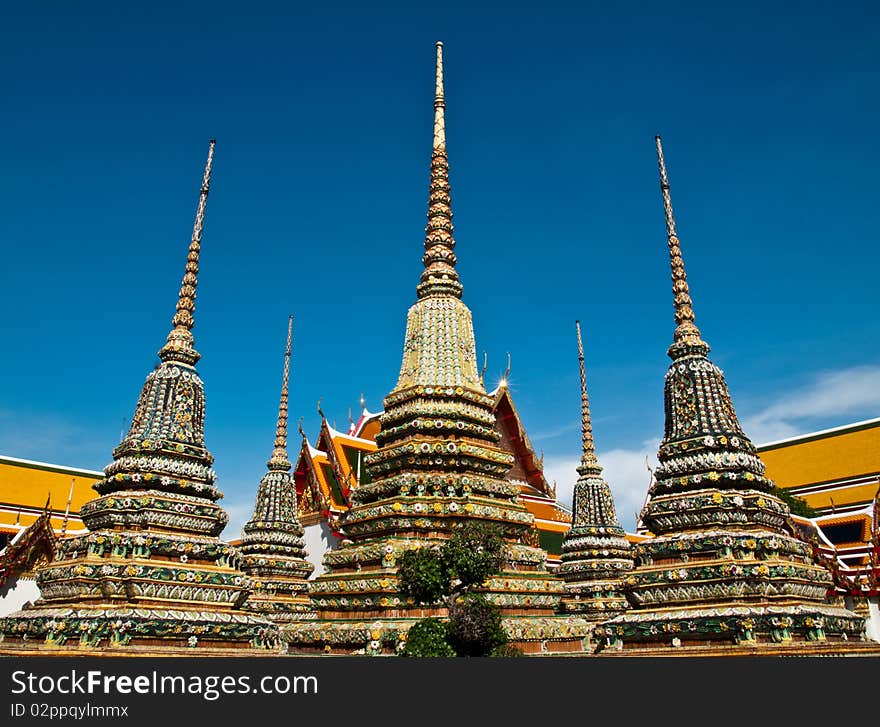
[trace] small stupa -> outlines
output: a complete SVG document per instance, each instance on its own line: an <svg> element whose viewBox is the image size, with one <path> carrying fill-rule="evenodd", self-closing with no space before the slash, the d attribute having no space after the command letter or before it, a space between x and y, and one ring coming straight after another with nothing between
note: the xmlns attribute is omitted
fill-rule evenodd
<svg viewBox="0 0 880 727"><path fill-rule="evenodd" d="M194 347L193 328L202 234L216 142L211 140L188 255L171 330L159 354L160 363L146 378L128 434L113 451L113 461L104 469L105 476L93 486L99 496L85 504L79 513L89 532L60 540L55 558L35 574L42 595L34 605L0 620L0 653L32 653L50 646L57 652L103 651L130 655L180 653L211 655L260 652L279 644L275 624L241 609L250 592L250 580L238 567L236 549L218 538L229 518L218 502L222 495L215 483L212 455L206 449L204 435L205 397L203 384L194 366L201 356Z"/></svg>
<svg viewBox="0 0 880 727"><path fill-rule="evenodd" d="M290 471L292 466L287 451L288 392L293 317L289 317L281 392L273 452L267 464L268 470L259 483L253 517L243 526L243 537L238 549L241 555L241 567L252 579L253 591L246 604L248 609L263 614L277 622L285 622L308 617L311 611L307 580L314 567L306 558L302 526L297 515L295 486Z"/></svg>
<svg viewBox="0 0 880 727"><path fill-rule="evenodd" d="M633 546L636 569L624 580L632 610L598 627L596 633L603 638L607 653L658 653L730 654L837 653L878 647L860 642L865 621L852 612L825 600L832 587L831 573L813 559L811 545L795 537L788 506L774 494L774 483L765 476L765 467L738 420L722 371L708 359L709 348L697 327L672 207L669 184L660 136L655 138L672 276L676 330L668 354L672 361L665 380L665 433L658 452L659 465L641 519L653 536Z"/></svg>
<svg viewBox="0 0 880 727"><path fill-rule="evenodd" d="M602 470L596 454L586 382L584 351L579 320L576 325L580 380L581 408L582 456L577 471L579 475L574 487L572 526L564 538L562 548L562 563L555 573L565 581L567 594L562 603L564 611L602 620L626 610L629 606L624 594L622 580L634 568L630 545L616 515L612 494L609 486L602 476Z"/></svg>

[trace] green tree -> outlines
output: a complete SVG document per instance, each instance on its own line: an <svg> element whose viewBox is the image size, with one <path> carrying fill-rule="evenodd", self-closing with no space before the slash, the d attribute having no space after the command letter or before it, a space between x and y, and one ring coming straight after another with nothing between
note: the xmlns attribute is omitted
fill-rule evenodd
<svg viewBox="0 0 880 727"><path fill-rule="evenodd" d="M460 598L450 605L450 615L447 627L447 640L458 656L467 656L476 657L489 655L497 648L505 645L509 640L502 623L501 609L488 601L482 594L469 594Z"/></svg>
<svg viewBox="0 0 880 727"><path fill-rule="evenodd" d="M471 521L456 528L446 544L407 551L401 559L398 572L401 593L412 598L415 603L425 605L445 604L449 615L447 623L434 618L422 619L410 629L404 651L405 656L511 656L519 654L518 650L508 644L508 636L503 627L501 610L482 595L473 591L503 567L503 537L499 528Z"/></svg>
<svg viewBox="0 0 880 727"><path fill-rule="evenodd" d="M440 553L439 547L433 546L407 551L400 560L398 571L401 592L406 596L410 597L418 604L435 604L440 602L449 595L450 585L450 577L448 569Z"/></svg>

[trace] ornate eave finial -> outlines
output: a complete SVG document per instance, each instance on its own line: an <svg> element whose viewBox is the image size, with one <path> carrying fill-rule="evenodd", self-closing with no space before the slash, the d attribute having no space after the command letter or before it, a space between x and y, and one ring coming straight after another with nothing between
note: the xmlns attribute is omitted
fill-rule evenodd
<svg viewBox="0 0 880 727"><path fill-rule="evenodd" d="M581 423L582 439L582 458L577 470L581 475L593 474L598 475L602 472L596 455L586 383L585 362L580 323L576 320L576 326L580 379L582 419Z"/></svg>
<svg viewBox="0 0 880 727"><path fill-rule="evenodd" d="M201 240L207 201L210 185L215 144L215 140L211 138L207 158L185 271L180 290L175 314L172 320L172 329L163 348L159 352L159 356L162 361L176 361L193 366L200 358L200 354L195 350L192 330L194 323L195 302Z"/></svg>
<svg viewBox="0 0 880 727"><path fill-rule="evenodd" d="M422 273L417 289L419 299L431 296L448 295L461 298L462 287L455 269L456 259L454 252L455 242L453 236L452 216L445 129L445 97L444 92L442 42L436 43L436 65L433 140L430 177L429 207L423 261L425 269Z"/></svg>
<svg viewBox="0 0 880 727"><path fill-rule="evenodd" d="M287 471L292 467L288 457L287 446L288 397L293 315L289 315L287 337L284 361L282 383L274 447L271 457L268 462L268 467L273 470L280 470Z"/></svg>
<svg viewBox="0 0 880 727"><path fill-rule="evenodd" d="M505 388L509 388L509 379L511 371L511 356L510 352L507 352L507 366L503 375L500 382L500 386Z"/></svg>
<svg viewBox="0 0 880 727"><path fill-rule="evenodd" d="M689 355L706 355L710 351L708 344L703 341L699 330L695 324L695 317L679 241L676 231L670 193L670 189L660 135L655 137L660 178L660 184L664 206L673 288L676 329L674 335L674 342L668 350L668 355L674 360Z"/></svg>

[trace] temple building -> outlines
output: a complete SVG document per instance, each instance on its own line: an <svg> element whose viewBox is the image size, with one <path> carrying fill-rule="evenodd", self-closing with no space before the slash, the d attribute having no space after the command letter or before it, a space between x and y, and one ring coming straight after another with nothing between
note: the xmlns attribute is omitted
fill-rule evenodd
<svg viewBox="0 0 880 727"><path fill-rule="evenodd" d="M767 468L767 473L779 487L803 500L816 514L808 518L793 518L801 527L806 537L814 539L822 555L826 557L834 578L836 592L844 597L848 606L867 619L867 632L870 638L880 642L880 517L880 417L825 430L806 434L758 446L758 453Z"/></svg>
<svg viewBox="0 0 880 727"><path fill-rule="evenodd" d="M6 615L37 599L40 594L34 576L35 567L54 558L56 540L65 535L78 535L87 531L79 515L80 507L95 495L92 485L103 476L101 472L5 456L0 456L0 616Z"/></svg>
<svg viewBox="0 0 880 727"><path fill-rule="evenodd" d="M339 542L340 519L351 505L352 492L361 484L371 485L369 470L364 466L364 457L377 449L376 440L383 412L373 413L362 406L362 412L357 421L352 420L346 433L339 431L329 424L323 413L321 427L314 446L310 445L303 432L303 443L294 469L299 517L305 528L310 560L316 565L316 575L323 572L322 556ZM521 501L533 516L538 545L547 553L547 565L552 571L560 562L563 537L571 525L571 511L556 499L556 488L544 476L542 457L536 454L515 405L505 376L500 384L490 395L494 400L495 428L501 438L501 445L514 456L513 464L505 476L507 481L519 488Z"/></svg>
<svg viewBox="0 0 880 727"><path fill-rule="evenodd" d="M617 518L611 490L601 475L602 470L596 455L586 383L585 363L580 324L576 322L581 394L581 408L582 456L573 493L573 516L572 525L563 542L562 564L557 573L565 580L567 594L562 605L565 612L576 613L599 620L624 612L630 607L624 593L623 578L634 568L630 544Z"/></svg>
<svg viewBox="0 0 880 727"><path fill-rule="evenodd" d="M58 653L81 653L96 650L127 655L197 652L207 655L250 651L277 645L277 629L272 622L241 610L250 592L250 579L236 567L237 552L218 537L228 520L227 514L216 502L223 496L215 484L213 459L204 442L205 398L203 384L194 367L200 356L194 347L193 326L199 257L214 151L211 140L188 256L171 330L159 354L160 364L146 377L128 434L113 451L113 459L93 488L99 496L83 504L78 513L87 531L58 541L53 558L35 572L41 597L31 606L0 619L0 653L28 653L49 648Z"/></svg>
<svg viewBox="0 0 880 727"><path fill-rule="evenodd" d="M504 566L477 589L501 609L509 640L527 654L676 655L797 655L880 654L880 538L880 418L755 446L741 427L722 372L708 357L710 349L697 327L673 211L661 139L656 144L672 279L675 329L664 387L665 428L636 534L623 531L595 449L581 327L576 324L580 380L581 454L571 509L558 502L516 408L506 376L489 392L479 366L472 317L456 267L446 138L442 43L437 44L427 227L416 300L408 310L402 360L396 383L378 413L366 410L342 432L330 424L318 403L321 427L312 445L300 424L301 443L293 464L288 453L288 407L293 319L289 318L273 447L240 540L220 540L228 520L205 439L205 395L193 333L202 234L216 146L210 142L185 269L169 334L141 390L133 419L103 472L0 456L0 655L53 654L167 655L394 654L403 650L409 628L423 617L447 617L445 606L419 606L401 592L397 568L406 551L443 544L463 522L494 525L504 538ZM787 495L799 497L813 512L791 513Z"/></svg>
<svg viewBox="0 0 880 727"><path fill-rule="evenodd" d="M279 623L305 618L310 612L307 579L314 567L306 560L303 537L304 530L297 516L295 485L290 474L291 466L287 452L288 390L293 316L289 317L279 410L273 452L267 464L268 470L259 484L253 517L243 526L243 536L239 548L242 570L253 578L253 591L246 604L248 609L266 615Z"/></svg>
<svg viewBox="0 0 880 727"><path fill-rule="evenodd" d="M592 624L577 616L556 617L564 584L546 570L546 553L535 545L534 517L520 499L520 487L504 479L514 463L514 455L503 447L496 425L495 400L485 389L478 368L471 312L461 299L462 285L456 271L445 130L442 45L438 42L428 220L423 255L424 270L416 287L417 299L408 312L403 359L397 384L386 398L375 439L376 448L362 457L369 480L352 489L346 481L337 482L341 496L349 498L349 506L340 521L345 540L323 558L327 570L311 582L310 593L318 620L287 625L282 631L291 651L371 654L394 653L403 646L409 626L425 616L445 616L444 607L419 607L399 592L396 563L406 550L428 546L446 540L459 522L480 521L497 525L505 535L505 569L489 578L483 589L487 598L503 609L505 627L513 643L528 651L581 651Z"/></svg>
<svg viewBox="0 0 880 727"><path fill-rule="evenodd" d="M597 627L595 634L605 639L606 653L725 653L729 654L832 653L876 649L877 644L862 642L865 620L853 612L825 600L834 585L830 571L817 558L809 544L795 537L788 505L773 494L774 487L755 448L741 428L722 371L708 359L709 348L697 328L671 203L669 184L660 137L656 142L672 275L676 329L668 354L673 361L665 380L665 433L658 452L659 465L641 518L654 536L632 547L636 567L625 581L632 610Z"/></svg>

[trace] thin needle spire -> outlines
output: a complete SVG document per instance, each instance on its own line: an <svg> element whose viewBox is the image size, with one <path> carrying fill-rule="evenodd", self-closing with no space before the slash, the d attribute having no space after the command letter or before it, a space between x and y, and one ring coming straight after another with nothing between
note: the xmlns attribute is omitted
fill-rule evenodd
<svg viewBox="0 0 880 727"><path fill-rule="evenodd" d="M289 316L283 371L282 384L273 453L268 463L269 469L279 469L288 470L291 466L288 456L287 449L288 392L289 388L289 376L292 334L293 315Z"/></svg>
<svg viewBox="0 0 880 727"><path fill-rule="evenodd" d="M449 295L460 298L463 290L455 267L456 261L453 229L445 129L445 98L444 94L442 42L436 42L436 63L433 142L431 163L428 220L424 245L425 251L423 257L424 269L417 287L418 298L440 295Z"/></svg>
<svg viewBox="0 0 880 727"><path fill-rule="evenodd" d="M194 325L194 314L199 265L200 248L208 195L210 187L215 144L215 140L211 139L201 187L199 199L185 271L178 297L176 312L172 320L172 329L168 336L166 344L159 352L159 357L164 361L173 360L192 365L199 361L200 355L194 348L194 339L191 331Z"/></svg>
<svg viewBox="0 0 880 727"><path fill-rule="evenodd" d="M655 137L660 179L660 184L664 208L674 296L674 313L676 325L673 344L669 350L669 354L674 360L686 355L706 355L709 351L709 346L701 338L700 332L695 323L695 316L691 299L679 240L676 231L668 177L660 135Z"/></svg>
<svg viewBox="0 0 880 727"><path fill-rule="evenodd" d="M582 438L582 457L578 472L583 474L601 474L601 467L596 456L589 403L586 384L585 361L580 324L577 320L576 323L577 342L579 363L582 418L581 424Z"/></svg>

